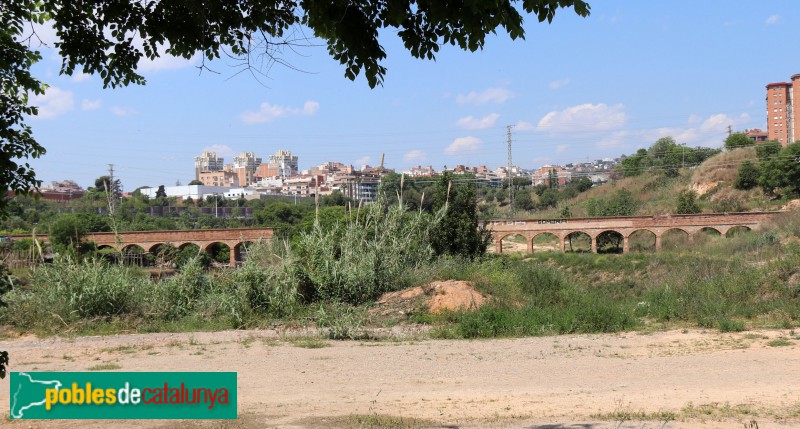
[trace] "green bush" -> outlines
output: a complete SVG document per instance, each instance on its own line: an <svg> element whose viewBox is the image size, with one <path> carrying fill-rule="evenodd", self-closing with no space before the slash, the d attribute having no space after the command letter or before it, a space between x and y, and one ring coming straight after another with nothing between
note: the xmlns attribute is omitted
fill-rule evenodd
<svg viewBox="0 0 800 429"><path fill-rule="evenodd" d="M185 316L193 310L195 304L210 288L210 282L208 277L205 273L199 255L187 260L179 274L156 283L151 286L151 291L149 300L152 313L165 320L176 320Z"/></svg>
<svg viewBox="0 0 800 429"><path fill-rule="evenodd" d="M233 275L236 283L243 292L247 303L252 311L261 314L268 314L279 317L289 315L301 301L300 289L303 276L300 270L301 265L288 248L280 255L276 254L264 244L257 244L248 249L248 258L240 269L236 270Z"/></svg>
<svg viewBox="0 0 800 429"><path fill-rule="evenodd" d="M6 294L5 299L8 305L4 314L7 322L21 328L50 327L84 318L104 317L141 314L142 310L142 300L143 292L149 285L146 277L133 269L117 265L111 265L98 260L90 260L77 263L68 258L63 258L53 264L41 266L33 274L30 280L30 287L25 289L18 288Z"/></svg>

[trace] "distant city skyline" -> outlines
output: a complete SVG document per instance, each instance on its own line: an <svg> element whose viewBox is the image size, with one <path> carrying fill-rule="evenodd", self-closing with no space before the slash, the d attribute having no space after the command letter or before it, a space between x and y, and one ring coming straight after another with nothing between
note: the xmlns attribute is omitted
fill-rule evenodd
<svg viewBox="0 0 800 429"><path fill-rule="evenodd" d="M436 62L413 60L392 33L381 38L388 54L385 87L370 90L363 77L351 83L323 47L310 47L284 59L302 71L275 66L259 81L218 60L209 65L220 74L198 71L195 60L165 58L140 64L149 85L104 91L98 76L57 76L60 60L54 51L46 48L34 71L51 88L33 101L40 106L40 116L30 120L35 136L49 150L43 159L31 162L42 182L70 179L88 187L113 164L126 189L188 182L195 177L193 159L205 150L214 151L229 162L242 151L264 156L286 148L299 156L300 171L327 161L376 166L385 152L387 165L400 171L416 165L485 165L492 169L506 164L505 125L513 125L514 164L530 170L549 163L561 164L628 155L666 135L690 146L721 146L728 130L768 129L764 109L764 87L799 72L797 63L776 40L792 40L800 17L800 8L792 1L719 3L687 1L624 2L616 1L592 2L592 15L584 20L565 10L551 25L537 23L534 16L526 16L527 41L510 41L506 35L489 37L484 50L472 54L444 45ZM766 66L751 66L754 58L770 58ZM42 38L52 44L53 35L42 28Z"/></svg>

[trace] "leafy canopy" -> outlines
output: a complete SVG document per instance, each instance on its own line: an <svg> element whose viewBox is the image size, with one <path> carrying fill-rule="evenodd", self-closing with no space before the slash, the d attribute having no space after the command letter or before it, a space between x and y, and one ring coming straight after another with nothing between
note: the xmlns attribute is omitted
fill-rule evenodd
<svg viewBox="0 0 800 429"><path fill-rule="evenodd" d="M539 22L551 22L559 8L571 8L581 17L589 16L590 6L582 0L485 0L444 2L407 0L378 1L254 0L67 1L63 0L15 0L0 3L0 174L0 188L26 194L41 184L29 164L17 160L40 157L46 151L34 138L24 118L38 114L37 108L28 104L30 95L42 94L47 86L30 74L31 66L42 58L31 46L37 36L25 34L35 25L53 25L59 40L54 45L62 59L60 73L70 75L77 71L100 75L105 88L145 83L145 78L136 71L140 60L157 58L163 55L187 58L199 53L205 62L225 56L235 58L244 70L263 71L276 62L285 63L280 57L283 50L310 43L302 34L302 24L327 44L329 54L345 68L345 76L353 81L362 72L371 88L381 84L387 71L382 64L387 55L379 40L379 32L396 34L413 57L433 60L441 45L449 44L471 52L483 48L487 36L502 28L512 39L525 38L522 11L535 15ZM0 214L5 213L5 200L0 197Z"/></svg>

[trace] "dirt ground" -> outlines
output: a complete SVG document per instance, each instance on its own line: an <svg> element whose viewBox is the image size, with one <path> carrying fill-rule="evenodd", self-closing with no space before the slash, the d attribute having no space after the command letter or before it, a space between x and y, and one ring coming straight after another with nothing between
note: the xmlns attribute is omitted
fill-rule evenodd
<svg viewBox="0 0 800 429"><path fill-rule="evenodd" d="M37 339L31 336L1 340L0 348L10 351L12 371L64 371L87 370L105 363L119 371L238 371L240 419L235 422L3 421L7 427L29 428L204 427L212 428L309 427L389 427L662 428L751 428L800 427L800 339L791 331L754 331L739 333L679 331L468 341L426 340L418 329L386 331L395 338L372 342L323 340L307 336L315 332L287 334L269 330ZM0 384L0 404L8 404L8 378Z"/></svg>

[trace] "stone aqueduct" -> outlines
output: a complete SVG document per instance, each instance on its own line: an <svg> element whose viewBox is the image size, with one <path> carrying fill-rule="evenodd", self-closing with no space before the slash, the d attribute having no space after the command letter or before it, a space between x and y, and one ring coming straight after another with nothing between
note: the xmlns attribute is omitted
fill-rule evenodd
<svg viewBox="0 0 800 429"><path fill-rule="evenodd" d="M235 229L178 230L119 232L120 243L117 243L117 239L114 233L110 232L90 233L85 235L85 240L94 242L100 248L112 248L121 252L134 246L138 246L146 252L153 253L157 251L158 246L168 243L180 248L190 245L197 245L201 250L208 251L216 244L226 244L230 250L230 264L234 265L241 260L241 249L243 244L250 242L256 242L260 240L271 240L275 231L271 228L240 228Z"/></svg>
<svg viewBox="0 0 800 429"><path fill-rule="evenodd" d="M686 232L691 243L696 234L705 229L714 229L723 236L732 228L741 227L752 230L761 226L780 212L750 212L742 213L680 215L589 218L536 219L513 219L488 221L485 225L491 232L498 253L502 253L502 239L511 235L520 235L526 239L528 252L533 253L533 241L539 234L551 234L558 238L561 252L565 252L569 234L576 232L586 233L591 239L591 251L597 253L597 237L606 231L616 232L623 237L623 253L629 252L629 238L636 231L644 230L655 234L655 250L661 250L661 238L667 231L678 230Z"/></svg>
<svg viewBox="0 0 800 429"><path fill-rule="evenodd" d="M723 237L731 228L739 227L756 230L780 212L751 212L747 213L647 216L588 218L536 219L512 219L487 221L485 225L492 235L498 253L502 253L502 239L511 235L520 235L526 238L528 252L533 252L533 240L540 234L551 234L558 238L561 252L565 252L569 234L580 231L591 238L593 252L597 252L597 236L608 231L616 232L623 237L623 253L629 252L629 238L634 232L644 230L654 234L656 251L661 248L661 237L668 231L677 229L687 233L691 242L695 234L705 229L717 230ZM216 244L226 244L230 250L230 264L234 265L241 260L242 244L273 239L274 228L241 228L236 229L177 230L120 232L119 241L113 232L86 233L85 240L94 242L100 248L111 248L123 252L137 246L149 253L155 253L160 245L169 243L179 248L194 245L207 252ZM16 235L11 238L30 238L30 236ZM38 238L46 240L46 236Z"/></svg>

